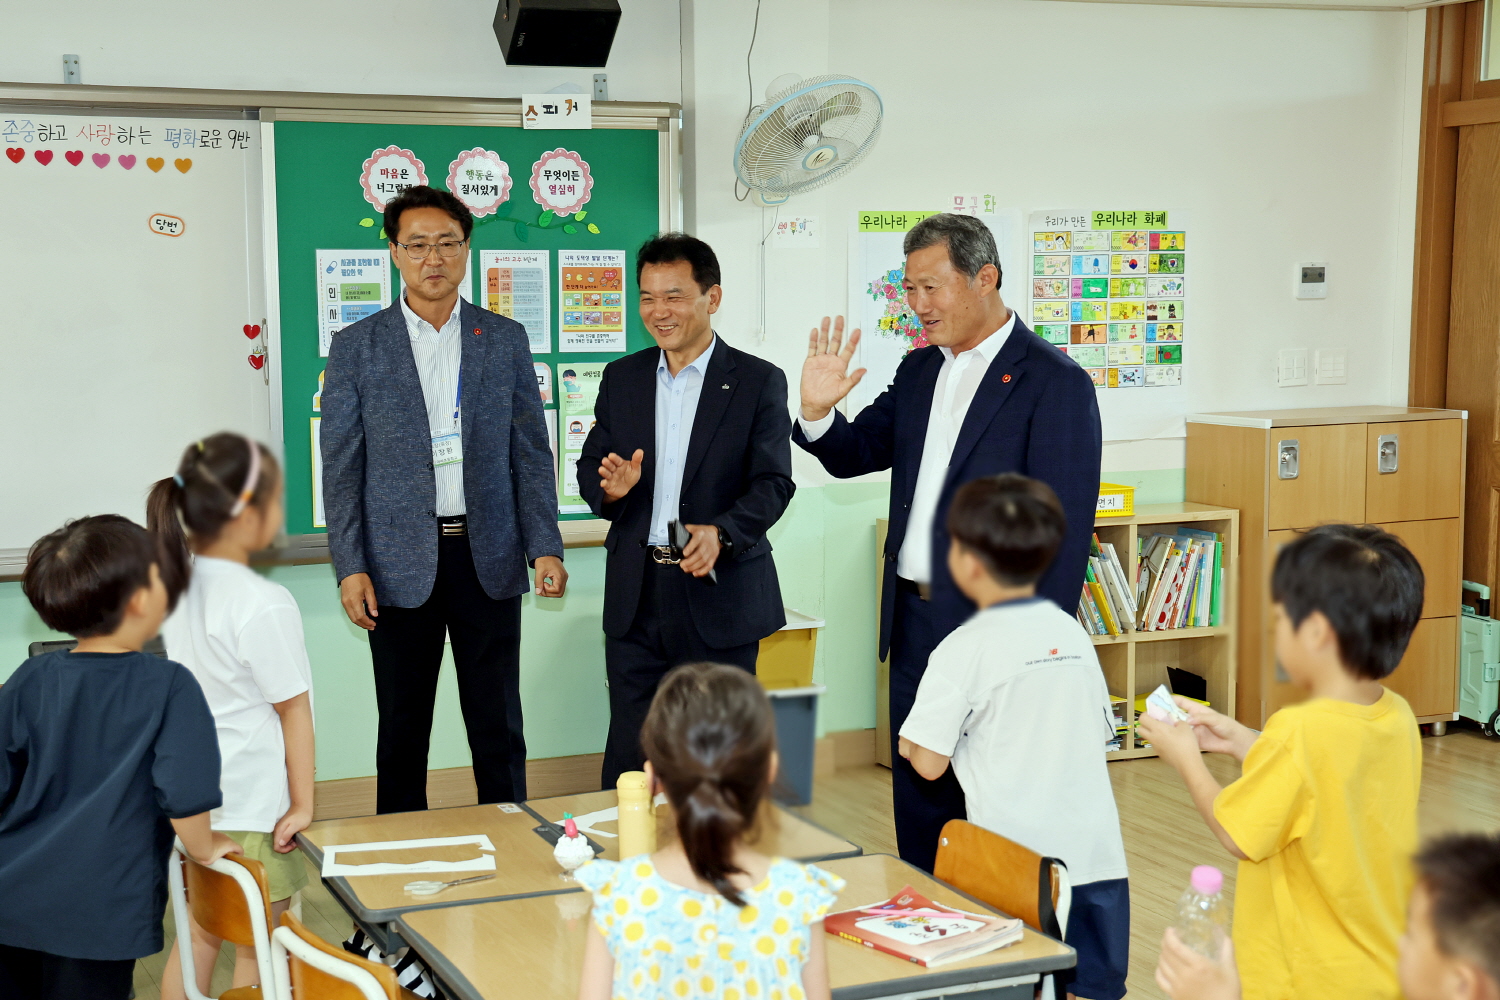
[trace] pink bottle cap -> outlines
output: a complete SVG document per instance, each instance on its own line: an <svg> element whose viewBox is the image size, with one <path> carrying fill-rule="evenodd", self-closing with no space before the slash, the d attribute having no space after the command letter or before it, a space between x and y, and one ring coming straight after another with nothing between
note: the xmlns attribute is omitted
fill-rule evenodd
<svg viewBox="0 0 1500 1000"><path fill-rule="evenodd" d="M1223 874L1217 867L1206 865L1201 865L1193 868L1190 881L1194 891L1204 895L1210 895L1219 893L1223 885Z"/></svg>

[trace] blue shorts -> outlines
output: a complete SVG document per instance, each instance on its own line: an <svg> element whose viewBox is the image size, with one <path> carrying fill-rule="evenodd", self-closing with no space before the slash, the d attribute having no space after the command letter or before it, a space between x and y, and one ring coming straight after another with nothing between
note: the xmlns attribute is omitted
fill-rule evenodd
<svg viewBox="0 0 1500 1000"><path fill-rule="evenodd" d="M1130 905L1128 879L1115 879L1091 882L1073 887L1065 942L1077 952L1076 968L1058 976L1059 996L1065 991L1088 1000L1120 1000L1125 996L1130 934Z"/></svg>

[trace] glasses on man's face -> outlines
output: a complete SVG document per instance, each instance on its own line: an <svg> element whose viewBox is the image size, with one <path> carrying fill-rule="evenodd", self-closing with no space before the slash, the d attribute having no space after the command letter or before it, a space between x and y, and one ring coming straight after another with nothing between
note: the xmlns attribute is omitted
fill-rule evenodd
<svg viewBox="0 0 1500 1000"><path fill-rule="evenodd" d="M412 259L420 260L428 256L435 247L442 258L452 258L458 256L467 240L458 241L439 241L434 244L423 243L419 242L406 244L395 241L396 245L402 247L408 256Z"/></svg>

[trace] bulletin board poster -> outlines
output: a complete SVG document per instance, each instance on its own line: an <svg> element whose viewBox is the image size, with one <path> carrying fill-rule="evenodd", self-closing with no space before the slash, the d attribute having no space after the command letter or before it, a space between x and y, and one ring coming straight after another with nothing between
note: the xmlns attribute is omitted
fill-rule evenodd
<svg viewBox="0 0 1500 1000"><path fill-rule="evenodd" d="M559 509L561 513L588 513L590 509L579 493L577 478L577 463L587 436L595 423L595 405L605 366L601 363L570 363L557 365L558 433L561 440L561 465L559 479Z"/></svg>
<svg viewBox="0 0 1500 1000"><path fill-rule="evenodd" d="M561 302L560 347L561 352L617 352L625 350L626 343L623 306L625 281L625 253L621 251L560 250L558 255L559 289Z"/></svg>
<svg viewBox="0 0 1500 1000"><path fill-rule="evenodd" d="M533 354L551 353L551 338L549 281L550 255L547 250L482 250L479 254L479 282L484 291L481 305L490 311L517 321L526 329L530 349Z"/></svg>
<svg viewBox="0 0 1500 1000"><path fill-rule="evenodd" d="M1187 329L1188 237L1185 214L1163 210L1072 210L1032 212L1028 226L1031 253L1029 318L1034 332L1066 353L1087 372L1096 387L1105 440L1129 440L1180 434L1186 405L1184 385L1184 348Z"/></svg>
<svg viewBox="0 0 1500 1000"><path fill-rule="evenodd" d="M902 247L907 232L920 221L938 210L916 211L858 211L850 234L847 333L858 328L862 339L850 368L866 367L868 373L848 395L846 416L851 419L890 385L902 360L912 351L928 345L921 324L908 305L903 285L905 258ZM1022 273L1018 249L1021 215L1019 210L996 210L977 214L994 234L1002 270L1001 295L1009 301L1009 289L1020 284Z"/></svg>
<svg viewBox="0 0 1500 1000"><path fill-rule="evenodd" d="M388 255L377 249L366 248L357 250L316 250L316 263L318 287L318 331L320 356L327 358L334 335L347 326L373 315L391 304L391 271Z"/></svg>

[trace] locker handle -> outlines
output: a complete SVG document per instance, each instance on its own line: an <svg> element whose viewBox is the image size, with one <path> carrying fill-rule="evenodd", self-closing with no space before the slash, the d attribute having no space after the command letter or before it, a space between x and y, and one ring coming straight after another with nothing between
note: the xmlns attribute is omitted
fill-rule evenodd
<svg viewBox="0 0 1500 1000"><path fill-rule="evenodd" d="M1377 440L1377 474L1391 474L1398 472L1399 460L1399 434L1389 434L1379 436Z"/></svg>
<svg viewBox="0 0 1500 1000"><path fill-rule="evenodd" d="M1300 445L1298 439L1286 439L1278 442L1278 478L1284 480L1297 479L1299 474L1299 461Z"/></svg>

